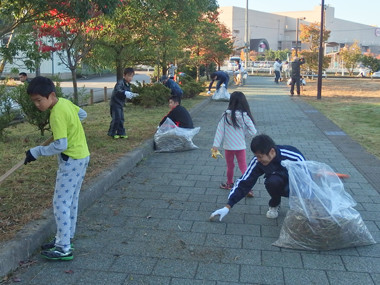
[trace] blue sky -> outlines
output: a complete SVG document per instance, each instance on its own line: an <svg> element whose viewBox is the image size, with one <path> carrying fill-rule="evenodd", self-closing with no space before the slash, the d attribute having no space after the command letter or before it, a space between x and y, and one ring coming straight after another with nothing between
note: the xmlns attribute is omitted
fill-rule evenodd
<svg viewBox="0 0 380 285"><path fill-rule="evenodd" d="M380 1L378 0L361 1L355 0L325 0L325 5L329 5L335 8L335 17L341 19L347 20L363 24L380 26ZM248 0L248 7L249 9L267 12L295 11L312 10L315 6L319 6L322 1L318 0ZM219 6L229 6L246 7L246 0L218 0Z"/></svg>

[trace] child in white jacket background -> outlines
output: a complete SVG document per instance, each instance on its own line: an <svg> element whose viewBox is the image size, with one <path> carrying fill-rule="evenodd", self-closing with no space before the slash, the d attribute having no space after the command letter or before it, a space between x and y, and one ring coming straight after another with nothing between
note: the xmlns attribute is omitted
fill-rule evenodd
<svg viewBox="0 0 380 285"><path fill-rule="evenodd" d="M212 149L217 152L223 141L223 147L225 151L225 156L227 167L227 182L220 185L220 188L229 190L233 187L234 179L234 158L236 157L239 169L243 175L247 168L246 157L246 137L252 138L257 132L254 123L254 119L251 113L249 105L245 96L242 92L235 91L231 94L228 109L224 112L222 117L218 124L214 140ZM246 196L253 197L253 193L251 192Z"/></svg>

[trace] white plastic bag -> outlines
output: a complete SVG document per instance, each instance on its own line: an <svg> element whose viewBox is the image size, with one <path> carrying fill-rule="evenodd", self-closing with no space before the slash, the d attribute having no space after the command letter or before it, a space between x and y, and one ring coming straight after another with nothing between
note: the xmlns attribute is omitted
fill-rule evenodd
<svg viewBox="0 0 380 285"><path fill-rule="evenodd" d="M157 152L173 152L190 150L199 148L192 142L193 137L200 132L200 127L192 128L183 128L176 126L174 122L170 118L166 118L164 122L157 130L154 136L155 150Z"/></svg>
<svg viewBox="0 0 380 285"><path fill-rule="evenodd" d="M215 92L212 97L212 100L219 101L229 101L230 99L230 95L226 88L223 86L222 86L216 91Z"/></svg>
<svg viewBox="0 0 380 285"><path fill-rule="evenodd" d="M282 226L279 238L273 245L288 248L308 250L328 250L374 244L375 242L363 221L359 212L353 208L356 204L353 198L344 190L343 183L331 168L327 165L323 163L312 161L295 162L289 161L283 161L282 165L287 168L289 175L289 204L290 210L288 211Z"/></svg>

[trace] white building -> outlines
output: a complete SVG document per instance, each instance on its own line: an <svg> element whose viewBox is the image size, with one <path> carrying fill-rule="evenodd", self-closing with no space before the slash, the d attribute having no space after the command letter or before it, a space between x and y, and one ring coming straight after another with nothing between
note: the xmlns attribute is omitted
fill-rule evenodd
<svg viewBox="0 0 380 285"><path fill-rule="evenodd" d="M300 24L314 23L315 22L320 23L321 19L321 6L316 6L312 11L306 11L269 13L252 10L248 10L248 44L251 50L262 52L266 49L278 50L281 49L294 49L296 46L297 33ZM363 51L370 51L376 54L380 54L380 28L335 18L335 8L326 5L325 10L325 28L331 31L330 37L327 42L332 43L327 46L326 53L335 52L347 44L351 45L354 41L358 41L361 46ZM219 19L223 23L230 29L235 40L235 44L236 48L242 48L245 43L245 21L246 12L245 8L235 7L221 7ZM298 40L298 48L301 48L301 44ZM307 47L302 44L302 49Z"/></svg>

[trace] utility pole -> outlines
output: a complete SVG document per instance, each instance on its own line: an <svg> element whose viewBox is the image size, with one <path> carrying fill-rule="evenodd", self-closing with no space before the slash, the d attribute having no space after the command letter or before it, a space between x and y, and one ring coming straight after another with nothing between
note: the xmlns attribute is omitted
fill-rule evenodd
<svg viewBox="0 0 380 285"><path fill-rule="evenodd" d="M299 31L299 18L296 18L296 38L295 51L295 55L297 58L298 54L298 40L299 36L298 33L299 35L298 29Z"/></svg>
<svg viewBox="0 0 380 285"><path fill-rule="evenodd" d="M299 26L300 20L305 20L306 18L307 17L303 17L301 18L296 18L296 39L295 52L295 56L298 56L298 49L299 33Z"/></svg>

